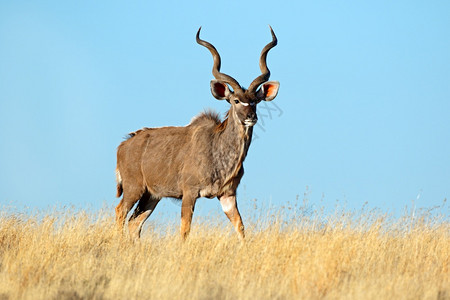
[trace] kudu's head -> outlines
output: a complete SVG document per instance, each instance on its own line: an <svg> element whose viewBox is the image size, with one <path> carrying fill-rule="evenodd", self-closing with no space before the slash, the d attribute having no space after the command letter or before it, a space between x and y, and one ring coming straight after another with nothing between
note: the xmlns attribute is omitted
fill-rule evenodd
<svg viewBox="0 0 450 300"><path fill-rule="evenodd" d="M248 89L243 88L234 78L226 74L220 72L221 63L221 59L219 54L215 47L210 43L200 39L200 27L196 36L197 43L205 47L211 52L214 61L212 73L216 79L211 81L211 91L214 97L219 100L227 100L232 106L231 111L235 113L238 120L244 125L250 127L257 123L256 105L261 101L270 101L274 99L278 93L279 85L279 81L268 81L270 73L266 63L267 54L270 49L277 45L277 39L271 27L272 41L263 48L260 58L260 67L262 74L255 79L250 85Z"/></svg>

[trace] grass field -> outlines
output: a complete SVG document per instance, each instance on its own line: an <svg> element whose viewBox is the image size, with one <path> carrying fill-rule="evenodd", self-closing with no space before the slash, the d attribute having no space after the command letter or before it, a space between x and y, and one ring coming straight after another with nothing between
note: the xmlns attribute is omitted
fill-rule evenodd
<svg viewBox="0 0 450 300"><path fill-rule="evenodd" d="M375 210L354 212L339 210L330 216L318 211L296 211L297 207L287 207L275 212L257 212L262 216L246 222L247 238L241 243L231 230L231 225L214 217L196 217L188 240L183 243L178 235L178 219L169 224L156 224L151 218L144 230L141 242L131 243L115 231L113 208L92 213L84 211L73 212L51 211L36 216L4 210L0 214L0 299L309 299L450 299L449 263L450 259L450 223L443 207L435 211L409 212L398 219Z"/></svg>

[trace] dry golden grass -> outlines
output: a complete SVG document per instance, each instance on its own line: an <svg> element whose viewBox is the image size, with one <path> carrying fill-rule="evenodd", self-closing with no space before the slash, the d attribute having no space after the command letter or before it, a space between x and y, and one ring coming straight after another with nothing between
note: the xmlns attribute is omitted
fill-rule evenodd
<svg viewBox="0 0 450 300"><path fill-rule="evenodd" d="M247 220L247 240L242 244L230 230L231 224L211 221L215 218L196 218L190 236L185 243L181 242L175 220L172 225L156 225L149 219L141 243L130 243L116 232L112 213L98 212L94 214L81 211L76 213L50 212L43 215L35 216L4 211L0 214L0 299L305 299L450 299L449 267L450 247L450 224L446 215L424 212L395 219L375 211L351 213L342 210L331 216L318 212L296 214L291 211L266 216L253 223Z"/></svg>

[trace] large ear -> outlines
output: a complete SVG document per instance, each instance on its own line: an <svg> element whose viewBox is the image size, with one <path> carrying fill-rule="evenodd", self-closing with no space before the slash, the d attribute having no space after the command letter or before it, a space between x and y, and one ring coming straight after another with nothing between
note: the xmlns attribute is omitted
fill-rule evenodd
<svg viewBox="0 0 450 300"><path fill-rule="evenodd" d="M230 96L231 92L227 84L221 81L217 80L211 80L210 86L211 84L211 90L212 94L216 99L221 100L227 99Z"/></svg>
<svg viewBox="0 0 450 300"><path fill-rule="evenodd" d="M278 81L270 81L263 83L256 93L257 97L259 100L272 101L277 95L279 88L280 85Z"/></svg>

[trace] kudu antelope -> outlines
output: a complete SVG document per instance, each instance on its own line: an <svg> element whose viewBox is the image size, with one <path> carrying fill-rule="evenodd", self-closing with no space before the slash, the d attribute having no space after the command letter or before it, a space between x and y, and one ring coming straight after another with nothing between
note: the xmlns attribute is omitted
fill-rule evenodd
<svg viewBox="0 0 450 300"><path fill-rule="evenodd" d="M204 112L195 117L188 126L180 127L145 128L129 134L128 139L121 143L117 152L117 197L124 196L116 208L116 220L121 231L127 215L136 202L138 203L128 222L131 238L139 238L143 224L163 197L182 199L180 235L185 239L189 232L196 199L200 197L218 198L223 210L240 237L244 238L244 228L236 201L236 191L244 172L243 163L251 142L253 127L257 121L256 106L261 101L271 101L277 96L280 82L268 80L271 75L266 63L267 52L277 44L277 39L271 27L272 41L263 48L260 58L260 67L262 74L251 83L248 89L243 88L233 77L220 72L221 59L215 47L208 42L199 38L201 26L196 35L196 42L205 47L211 52L214 61L212 72L215 78L210 84L213 96L219 100L225 100L231 105L223 122L217 114L212 112Z"/></svg>

